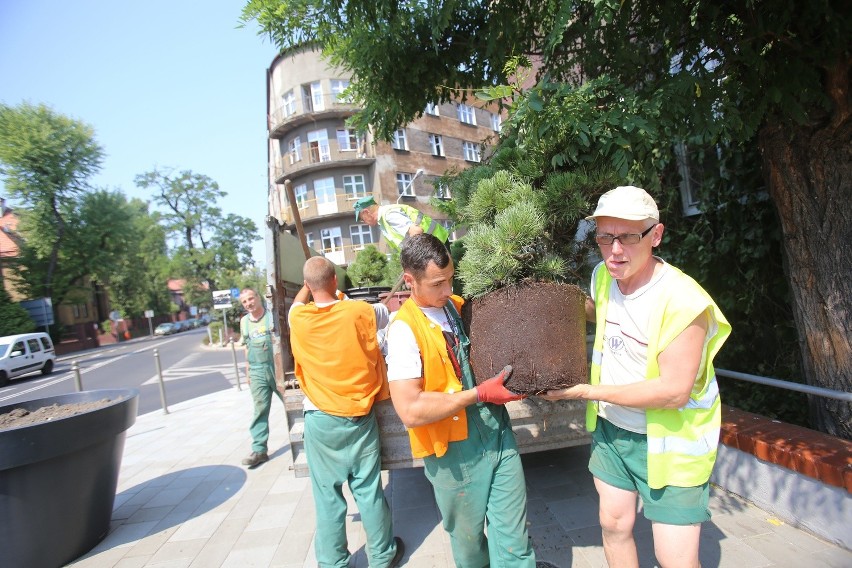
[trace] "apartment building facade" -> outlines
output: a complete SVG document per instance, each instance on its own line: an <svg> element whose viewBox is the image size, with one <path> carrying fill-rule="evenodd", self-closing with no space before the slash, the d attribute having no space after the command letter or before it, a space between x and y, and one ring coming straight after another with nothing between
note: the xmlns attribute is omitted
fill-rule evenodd
<svg viewBox="0 0 852 568"><path fill-rule="evenodd" d="M389 252L378 230L354 219L354 204L357 199L371 194L379 204L403 203L414 207L452 229L450 221L430 204L433 198L452 199L447 189L435 181L449 169L463 169L479 162L489 145L495 143L502 119L496 109L473 103L453 102L428 106L421 117L398 130L391 143L375 140L370 133L362 135L347 127L345 121L359 109L345 97L350 78L346 73L327 64L317 50L302 48L275 57L267 72L269 185L268 204L270 214L279 224L292 230L295 218L285 190L285 179L292 183L296 205L309 245L337 264L347 266L366 245L373 244L383 251Z"/></svg>

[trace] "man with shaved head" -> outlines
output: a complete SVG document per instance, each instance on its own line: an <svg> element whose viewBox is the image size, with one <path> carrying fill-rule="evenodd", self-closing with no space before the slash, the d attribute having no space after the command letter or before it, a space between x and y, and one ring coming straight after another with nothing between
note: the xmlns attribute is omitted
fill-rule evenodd
<svg viewBox="0 0 852 568"><path fill-rule="evenodd" d="M335 265L323 257L312 257L305 262L303 269L304 285L297 294L289 313L290 337L296 376L305 395L304 438L316 511L315 553L319 566L345 568L350 562L346 533L347 504L342 491L343 483L348 483L358 508L367 537L367 552L370 567L395 567L404 556L403 540L393 536L390 510L382 489L379 429L373 409L373 402L389 398L385 366L376 332L388 324L388 310L383 304L371 305L361 301L339 300Z"/></svg>

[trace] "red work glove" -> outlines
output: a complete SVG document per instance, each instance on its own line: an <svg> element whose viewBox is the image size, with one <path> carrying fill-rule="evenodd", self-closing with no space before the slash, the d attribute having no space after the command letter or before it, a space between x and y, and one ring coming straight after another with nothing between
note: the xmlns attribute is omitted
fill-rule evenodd
<svg viewBox="0 0 852 568"><path fill-rule="evenodd" d="M511 376L513 369L511 365L506 365L499 374L485 381L476 387L478 402L484 402L496 404L504 404L508 402L522 399L526 396L517 394L509 390L504 386L504 382Z"/></svg>

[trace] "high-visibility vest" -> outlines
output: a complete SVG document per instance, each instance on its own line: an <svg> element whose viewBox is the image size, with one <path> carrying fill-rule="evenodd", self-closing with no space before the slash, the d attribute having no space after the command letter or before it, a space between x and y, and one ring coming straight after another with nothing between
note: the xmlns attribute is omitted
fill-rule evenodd
<svg viewBox="0 0 852 568"><path fill-rule="evenodd" d="M322 411L337 416L352 417L368 415L374 402L389 398L385 363L378 344L375 312L368 303L357 301L343 301L319 308L314 302L293 307L290 313L290 339L294 362L294 372L304 393L313 404Z"/></svg>
<svg viewBox="0 0 852 568"><path fill-rule="evenodd" d="M386 214L392 210L397 209L411 220L413 224L422 228L425 233L431 234L437 238L442 242L446 242L449 236L448 230L441 224L427 216L415 208L404 204L397 204L393 205L387 205L379 207L378 223L381 231L389 243L396 248L400 248L402 242L407 235L399 232L385 220Z"/></svg>
<svg viewBox="0 0 852 568"><path fill-rule="evenodd" d="M462 383L456 374L448 354L445 340L440 326L429 320L413 300L408 298L397 312L396 320L405 322L411 329L419 348L421 356L423 381L422 388L423 392L459 392L464 388ZM455 414L429 424L408 429L413 458L418 458L433 455L440 457L446 453L450 442L464 440L468 436L466 410L462 409ZM455 295L450 297L458 312L462 309L463 299Z"/></svg>
<svg viewBox="0 0 852 568"><path fill-rule="evenodd" d="M701 485L708 481L716 458L721 422L721 405L718 386L712 361L731 332L731 326L713 300L699 284L670 264L666 295L657 302L649 320L646 379L659 378L658 355L702 312L708 311L713 317L708 333L712 334L704 347L704 373L696 380L688 404L680 409L646 409L648 452L648 483L651 488L657 489L667 486L691 487ZM605 320L612 277L603 265L596 270L595 293L597 326L592 356L590 384L599 384L600 380ZM598 403L591 400L587 406L586 426L589 431L595 430L598 413Z"/></svg>

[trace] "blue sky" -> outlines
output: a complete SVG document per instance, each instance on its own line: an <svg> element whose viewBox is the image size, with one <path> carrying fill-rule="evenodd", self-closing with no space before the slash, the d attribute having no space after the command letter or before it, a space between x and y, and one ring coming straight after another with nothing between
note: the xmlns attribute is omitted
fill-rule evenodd
<svg viewBox="0 0 852 568"><path fill-rule="evenodd" d="M236 0L189 2L182 0L147 0L139 3L108 0L0 0L0 101L10 106L26 101L46 104L58 112L90 124L106 155L101 172L92 181L96 187L119 189L129 197L152 198L133 184L134 176L156 168L186 169L211 177L229 195L218 203L224 212L252 218L262 238L253 244L255 263L264 267L263 220L266 214L267 169L265 72L277 52L267 38L258 35L255 23L237 29L244 1Z"/></svg>

